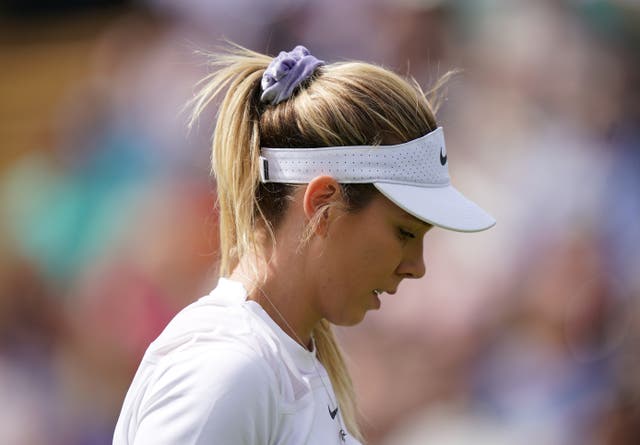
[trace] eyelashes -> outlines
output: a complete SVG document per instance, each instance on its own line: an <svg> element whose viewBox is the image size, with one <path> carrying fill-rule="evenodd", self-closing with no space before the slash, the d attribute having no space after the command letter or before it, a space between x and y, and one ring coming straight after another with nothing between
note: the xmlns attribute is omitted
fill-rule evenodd
<svg viewBox="0 0 640 445"><path fill-rule="evenodd" d="M414 239L416 238L416 235L413 233L404 229L400 228L398 230L400 238L403 240Z"/></svg>

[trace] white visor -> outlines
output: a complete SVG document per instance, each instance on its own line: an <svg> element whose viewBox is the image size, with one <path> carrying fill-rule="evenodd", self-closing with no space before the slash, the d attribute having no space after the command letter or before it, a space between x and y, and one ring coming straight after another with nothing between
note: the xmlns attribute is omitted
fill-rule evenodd
<svg viewBox="0 0 640 445"><path fill-rule="evenodd" d="M399 145L369 146L345 146L310 148L261 148L261 182L304 184L321 175L331 176L341 183L371 183L385 196L408 213L427 223L447 229L465 232L473 232L487 229L495 225L495 219L473 202L464 196L451 185L443 129L439 128L417 139Z"/></svg>

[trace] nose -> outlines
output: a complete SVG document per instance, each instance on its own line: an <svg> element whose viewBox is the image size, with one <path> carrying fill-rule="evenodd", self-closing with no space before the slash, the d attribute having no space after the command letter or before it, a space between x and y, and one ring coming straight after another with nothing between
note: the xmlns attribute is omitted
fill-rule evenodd
<svg viewBox="0 0 640 445"><path fill-rule="evenodd" d="M423 243L414 243L411 247L407 249L403 258L396 271L398 275L402 276L402 278L420 278L424 276L426 272L423 251Z"/></svg>

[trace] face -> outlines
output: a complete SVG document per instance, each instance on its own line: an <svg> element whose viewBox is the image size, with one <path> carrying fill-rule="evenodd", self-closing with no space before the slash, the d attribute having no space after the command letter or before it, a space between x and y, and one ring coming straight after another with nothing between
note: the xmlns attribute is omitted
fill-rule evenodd
<svg viewBox="0 0 640 445"><path fill-rule="evenodd" d="M361 321L368 310L380 308L380 301L374 290L394 294L403 278L421 278L425 272L423 256L423 237L432 226L410 215L380 194L365 208L356 212L341 212L330 220L326 236L322 239L314 272L318 294L318 305L323 317L336 325L352 325Z"/></svg>

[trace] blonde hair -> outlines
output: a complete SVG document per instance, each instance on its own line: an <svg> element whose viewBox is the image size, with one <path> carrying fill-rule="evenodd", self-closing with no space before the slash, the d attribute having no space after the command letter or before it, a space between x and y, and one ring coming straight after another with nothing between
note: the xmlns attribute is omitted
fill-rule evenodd
<svg viewBox="0 0 640 445"><path fill-rule="evenodd" d="M200 90L193 100L192 125L211 102L226 90L218 111L212 146L212 169L217 181L221 255L220 276L229 276L243 255L253 252L259 244L257 227L265 228L274 243L274 232L284 213L295 186L284 184L261 184L259 177L260 146L300 148L327 146L399 143L419 137L437 128L433 108L418 84L381 67L361 62L343 62L321 66L285 101L276 106L260 103L261 78L272 58L234 45L222 52L209 55L214 72L202 80ZM319 359L327 370L339 402L346 425L352 435L362 440L358 422L353 386L344 359L328 321L322 320L313 332ZM354 212L365 206L377 192L371 184L341 184L347 209ZM446 78L446 74L430 92L433 97Z"/></svg>

